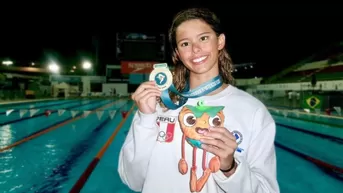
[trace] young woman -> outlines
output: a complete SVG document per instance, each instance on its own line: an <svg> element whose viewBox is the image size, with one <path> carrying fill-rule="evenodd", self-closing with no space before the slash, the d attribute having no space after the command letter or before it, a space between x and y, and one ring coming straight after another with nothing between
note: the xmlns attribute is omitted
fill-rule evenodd
<svg viewBox="0 0 343 193"><path fill-rule="evenodd" d="M244 193L278 193L279 189L276 177L276 162L274 145L275 129L275 122L263 104L252 96L240 90L232 85L232 62L225 48L225 37L220 27L220 21L213 13L206 9L193 8L178 13L174 19L169 34L169 40L172 47L174 66L173 85L180 93L171 95L170 101L168 92L159 90L155 81L146 82L141 84L132 96L139 109L135 115L129 132L121 150L118 169L122 181L132 190L147 193L184 193L188 192L217 193L221 192ZM187 98L182 92L188 88L188 100L180 100ZM158 102L160 97L163 102Z"/></svg>

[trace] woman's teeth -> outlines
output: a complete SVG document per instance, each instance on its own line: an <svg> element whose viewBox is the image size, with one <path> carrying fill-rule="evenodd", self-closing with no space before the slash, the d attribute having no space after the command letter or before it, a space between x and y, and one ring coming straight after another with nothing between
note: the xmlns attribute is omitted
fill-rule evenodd
<svg viewBox="0 0 343 193"><path fill-rule="evenodd" d="M199 58L193 59L194 64L195 63L198 63L206 59L207 57L208 56L204 56Z"/></svg>

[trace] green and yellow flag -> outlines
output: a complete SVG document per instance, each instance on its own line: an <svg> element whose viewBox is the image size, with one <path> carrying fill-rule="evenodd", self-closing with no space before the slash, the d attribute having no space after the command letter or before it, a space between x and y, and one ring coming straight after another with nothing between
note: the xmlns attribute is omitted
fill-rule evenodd
<svg viewBox="0 0 343 193"><path fill-rule="evenodd" d="M309 96L305 98L304 99L303 104L303 108L316 109L321 109L323 101L323 97L318 95L312 95L310 96Z"/></svg>

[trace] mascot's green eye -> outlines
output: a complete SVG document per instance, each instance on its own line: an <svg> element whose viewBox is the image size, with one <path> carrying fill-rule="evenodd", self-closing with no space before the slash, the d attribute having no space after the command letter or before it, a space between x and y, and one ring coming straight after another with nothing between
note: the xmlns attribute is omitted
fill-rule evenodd
<svg viewBox="0 0 343 193"><path fill-rule="evenodd" d="M183 118L184 125L188 126L186 127L191 127L195 125L196 123L196 118L194 114L192 113L186 113Z"/></svg>

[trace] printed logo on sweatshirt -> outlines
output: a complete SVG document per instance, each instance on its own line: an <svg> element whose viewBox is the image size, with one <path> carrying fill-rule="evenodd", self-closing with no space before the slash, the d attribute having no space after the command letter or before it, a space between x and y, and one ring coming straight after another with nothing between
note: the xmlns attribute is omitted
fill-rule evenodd
<svg viewBox="0 0 343 193"><path fill-rule="evenodd" d="M233 131L232 132L233 136L235 136L237 145L239 146L242 142L243 141L243 137L242 133L236 130L235 130ZM242 152L243 150L243 149L239 147L235 150L238 152Z"/></svg>
<svg viewBox="0 0 343 193"><path fill-rule="evenodd" d="M156 121L160 129L159 128L159 133L157 137L157 141L162 142L166 142L166 143L174 141L173 140L174 136L175 128L177 121L177 117L171 117L159 116Z"/></svg>

